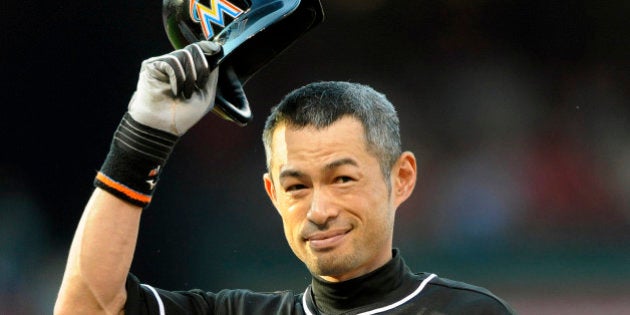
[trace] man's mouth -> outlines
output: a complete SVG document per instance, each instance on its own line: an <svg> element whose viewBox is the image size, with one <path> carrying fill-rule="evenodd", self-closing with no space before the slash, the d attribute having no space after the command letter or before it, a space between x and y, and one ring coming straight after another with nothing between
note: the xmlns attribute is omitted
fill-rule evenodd
<svg viewBox="0 0 630 315"><path fill-rule="evenodd" d="M331 249L341 244L345 238L349 231L350 230L335 230L329 231L317 232L309 235L305 240L308 246L315 251L319 251Z"/></svg>

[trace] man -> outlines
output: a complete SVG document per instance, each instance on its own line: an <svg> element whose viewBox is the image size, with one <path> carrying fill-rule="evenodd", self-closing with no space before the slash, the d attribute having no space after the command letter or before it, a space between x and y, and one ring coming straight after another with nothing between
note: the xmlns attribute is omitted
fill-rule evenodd
<svg viewBox="0 0 630 315"><path fill-rule="evenodd" d="M262 177L267 194L282 218L286 238L295 255L304 262L313 276L312 283L304 292L257 293L246 290L224 290L214 293L198 290L170 292L142 284L129 272L136 241L142 209L149 204L160 173L178 139L212 108L218 73L209 67L206 59L215 57L221 48L210 42L202 41L166 55L149 59L142 63L137 89L115 134L109 153L95 179L95 190L87 204L73 240L64 277L55 308L55 314L384 314L512 314L511 307L485 289L423 273L413 274L405 264L400 253L392 245L395 211L411 194L416 182L416 161L412 152L401 152L397 113L383 95L364 85L345 82L321 82L307 85L290 93L272 110L263 133L268 172Z"/></svg>

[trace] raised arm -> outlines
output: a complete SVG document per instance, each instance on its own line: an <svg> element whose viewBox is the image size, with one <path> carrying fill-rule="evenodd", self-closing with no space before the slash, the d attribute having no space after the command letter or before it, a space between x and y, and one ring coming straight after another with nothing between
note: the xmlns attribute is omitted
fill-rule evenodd
<svg viewBox="0 0 630 315"><path fill-rule="evenodd" d="M125 282L132 260L134 252L142 208L128 203L97 187L84 210L73 239L62 284L55 307L55 314L121 314L126 300Z"/></svg>
<svg viewBox="0 0 630 315"><path fill-rule="evenodd" d="M160 173L179 137L211 110L214 103L218 69L210 69L207 59L217 55L221 46L203 41L165 55L148 59L142 63L137 89L129 104L128 110L114 134L109 153L95 179L95 189L85 208L73 238L63 279L55 306L55 314L123 314L126 300L125 282L133 259L142 211L149 204Z"/></svg>

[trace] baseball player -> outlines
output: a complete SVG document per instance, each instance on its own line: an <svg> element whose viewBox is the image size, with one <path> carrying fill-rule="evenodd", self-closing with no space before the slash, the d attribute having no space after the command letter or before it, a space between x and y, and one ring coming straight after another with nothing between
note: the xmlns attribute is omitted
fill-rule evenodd
<svg viewBox="0 0 630 315"><path fill-rule="evenodd" d="M95 188L80 220L70 250L65 272L55 307L55 314L433 314L514 314L507 303L483 288L442 278L430 273L415 273L406 265L401 252L392 245L396 209L412 194L416 181L416 159L412 153L401 149L398 118L393 106L382 94L365 85L347 82L317 82L295 89L273 108L262 133L268 170L264 176L264 188L282 219L285 236L293 252L306 266L312 275L312 283L301 292L282 291L269 293L238 289L209 292L197 289L186 291L165 291L142 282L130 273L142 211L150 204L153 193L170 154L180 138L213 108L219 68L211 69L207 60L219 54L222 47L208 41L200 41L165 55L148 59L142 63L137 88L113 137L110 150L94 182Z"/></svg>

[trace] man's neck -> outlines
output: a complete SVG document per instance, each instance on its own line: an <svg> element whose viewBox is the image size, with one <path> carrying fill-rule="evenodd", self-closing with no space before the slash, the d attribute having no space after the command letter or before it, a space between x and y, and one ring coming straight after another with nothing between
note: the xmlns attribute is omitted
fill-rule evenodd
<svg viewBox="0 0 630 315"><path fill-rule="evenodd" d="M408 293L407 287L411 290L417 286L413 279L410 271L405 264L397 250L393 250L393 258L384 265L371 272L349 280L340 282L330 282L320 277L314 276L312 283L312 290L315 303L320 310L325 313L339 313L339 311L347 311L361 306L368 305L382 298L399 292Z"/></svg>

